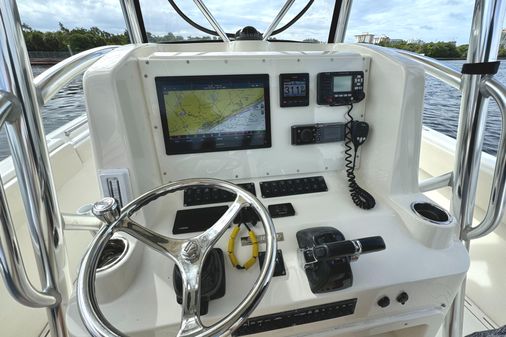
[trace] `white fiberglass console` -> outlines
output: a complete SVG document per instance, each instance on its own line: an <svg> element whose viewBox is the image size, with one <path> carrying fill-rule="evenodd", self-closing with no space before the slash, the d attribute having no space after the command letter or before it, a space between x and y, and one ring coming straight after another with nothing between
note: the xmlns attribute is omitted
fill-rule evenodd
<svg viewBox="0 0 506 337"><path fill-rule="evenodd" d="M118 199L123 204L158 186L186 178L211 178L227 180L250 190L271 213L277 234L278 257L274 276L262 301L235 335L408 336L435 336L469 266L468 255L456 236L457 224L445 212L430 203L418 190L418 165L424 85L423 70L396 55L363 46L246 42L129 46L109 53L86 73L84 81L92 140L98 173L104 194ZM181 310L174 288L179 279L173 262L126 235L128 249L120 261L97 272L96 289L101 308L108 321L128 336L150 336L175 335L179 329ZM264 248L262 225L255 225L255 215L244 213L238 221L246 223L259 241L258 259L245 226L238 234L231 227L217 243L224 256L220 289L205 299L207 312L200 317L206 326L218 321L239 305L259 273ZM137 215L136 220L154 231L173 237L188 237L204 230L224 213L233 198L216 190L194 188L158 198ZM346 130L350 116L369 130L360 140L355 162L356 181L376 199L371 210L357 207L350 196L345 164L347 153L344 139L354 131ZM343 246L330 247L338 258L321 257L314 246L361 238L367 240L348 242L357 254L338 255ZM70 330L74 336L87 336L74 298L68 312ZM237 260L229 260L229 236L238 236L232 249ZM385 243L376 252L355 257L377 243ZM217 279L217 270L205 280Z"/></svg>

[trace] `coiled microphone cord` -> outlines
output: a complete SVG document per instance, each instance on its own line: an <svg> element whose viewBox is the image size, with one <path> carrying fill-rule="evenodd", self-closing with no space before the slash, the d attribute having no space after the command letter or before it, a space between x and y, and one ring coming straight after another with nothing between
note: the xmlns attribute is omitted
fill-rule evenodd
<svg viewBox="0 0 506 337"><path fill-rule="evenodd" d="M349 191L353 202L359 207L366 210L374 207L376 203L374 197L368 192L359 186L354 173L358 147L365 142L366 136L358 138L352 134L352 128L354 121L351 112L353 108L353 104L350 104L349 108L346 114L348 121L345 125L345 164L348 181ZM352 154L352 149L354 153Z"/></svg>

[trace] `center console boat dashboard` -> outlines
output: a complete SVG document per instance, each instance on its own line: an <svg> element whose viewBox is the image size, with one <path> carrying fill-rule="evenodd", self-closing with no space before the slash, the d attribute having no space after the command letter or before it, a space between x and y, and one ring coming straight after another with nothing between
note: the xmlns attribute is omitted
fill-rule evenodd
<svg viewBox="0 0 506 337"><path fill-rule="evenodd" d="M104 195L113 197L123 206L136 197L162 184L190 178L211 178L231 181L256 196L269 211L277 233L277 256L274 274L263 300L234 335L409 336L435 336L469 266L467 253L458 240L456 223L448 214L418 191L418 177L424 73L418 66L382 50L358 45L336 44L325 45L236 41L227 45L220 43L128 46L107 54L85 74L84 85L98 178ZM128 249L117 263L96 272L96 293L105 318L129 336L158 336L178 331L181 312L180 275L171 261L124 234ZM265 237L256 215L245 208L215 246L216 253L202 269L201 318L206 325L217 321L234 309L254 283L261 264ZM157 199L137 215L138 222L159 233L174 237L187 237L208 229L226 210L235 196L214 188L194 187ZM74 299L67 312L72 336L87 336ZM366 191L373 203L356 202L349 193ZM350 188L350 171L359 189Z"/></svg>

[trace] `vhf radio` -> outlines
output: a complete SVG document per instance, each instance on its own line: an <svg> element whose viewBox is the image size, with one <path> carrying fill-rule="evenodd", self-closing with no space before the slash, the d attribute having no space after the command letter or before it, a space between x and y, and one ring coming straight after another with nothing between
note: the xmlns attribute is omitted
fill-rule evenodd
<svg viewBox="0 0 506 337"><path fill-rule="evenodd" d="M317 105L328 105L332 106L347 105L361 101L366 97L363 90L364 86L364 74L361 70L356 72L330 72L318 73L317 78Z"/></svg>

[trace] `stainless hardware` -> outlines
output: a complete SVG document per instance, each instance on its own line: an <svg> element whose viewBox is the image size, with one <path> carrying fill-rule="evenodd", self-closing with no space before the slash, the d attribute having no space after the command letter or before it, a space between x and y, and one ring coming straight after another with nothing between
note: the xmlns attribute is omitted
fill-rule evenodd
<svg viewBox="0 0 506 337"><path fill-rule="evenodd" d="M338 43L343 43L344 41L348 23L351 11L353 0L342 0L341 3L340 14L337 20L337 23L335 35L333 37L333 42Z"/></svg>
<svg viewBox="0 0 506 337"><path fill-rule="evenodd" d="M288 11L295 1L296 0L287 0L270 25L264 33L263 36L263 41L267 41L268 39L279 24Z"/></svg>
<svg viewBox="0 0 506 337"><path fill-rule="evenodd" d="M19 100L21 106L19 119L7 120L6 129L14 165L27 218L29 230L42 288L57 299L56 304L47 307L48 322L53 336L68 336L64 308L70 296L71 288L71 281L63 232L63 225L57 201L41 117L29 59L24 40L21 22L15 0L0 1L0 43L1 47L0 60L0 90L14 94Z"/></svg>
<svg viewBox="0 0 506 337"><path fill-rule="evenodd" d="M425 192L437 189L444 187L452 186L452 182L453 172L447 172L445 174L427 179L419 183L420 190L421 192Z"/></svg>
<svg viewBox="0 0 506 337"><path fill-rule="evenodd" d="M502 125L502 131L499 142L494 172L491 187L489 202L485 216L481 223L475 227L469 226L463 234L465 240L470 240L482 237L494 231L501 222L504 212L504 206L506 199L506 167L506 89L502 84L490 77L484 77L481 84L482 94L487 97L492 97L496 102L501 113Z"/></svg>
<svg viewBox="0 0 506 337"><path fill-rule="evenodd" d="M130 41L133 44L138 44L143 43L142 33L140 24L137 17L134 0L119 0L123 14L126 26Z"/></svg>
<svg viewBox="0 0 506 337"><path fill-rule="evenodd" d="M108 224L112 224L114 222L119 218L120 212L117 201L111 197L107 197L99 201L94 204L92 209L92 213L100 220Z"/></svg>
<svg viewBox="0 0 506 337"><path fill-rule="evenodd" d="M222 38L223 42L230 42L230 40L227 35L226 33L214 17L209 10L205 5L202 0L194 0L194 2L198 8L211 25L221 38Z"/></svg>
<svg viewBox="0 0 506 337"><path fill-rule="evenodd" d="M119 47L117 46L103 46L87 50L72 56L60 62L43 72L35 78L33 82L36 89L39 106L41 106L48 102L58 91L71 81L90 67L94 63L104 55Z"/></svg>
<svg viewBox="0 0 506 337"><path fill-rule="evenodd" d="M407 57L412 60L424 67L425 72L429 75L444 82L453 87L460 90L461 86L461 81L462 75L455 70L445 65L434 59L412 52L404 50L395 49L396 52L402 55Z"/></svg>
<svg viewBox="0 0 506 337"><path fill-rule="evenodd" d="M482 75L474 75L462 74L461 88L462 94L457 135L451 204L451 211L461 227L461 232L460 236L467 248L469 248L469 242L464 235L472 226L479 170L488 106L488 99L481 92ZM488 62L497 60L499 45L506 6L506 2L499 0L476 0L470 34L467 63L477 63ZM466 281L464 280L458 293L446 318L443 334L450 337L461 337L463 333L463 318ZM501 142L506 131L502 129Z"/></svg>
<svg viewBox="0 0 506 337"><path fill-rule="evenodd" d="M47 101L65 84L91 64L96 55L92 52L84 54L90 56L81 61L78 56L41 74L34 82L24 39L18 11L14 0L0 1L0 85L2 108L1 125L5 124L13 160L28 221L29 230L43 290L38 292L30 283L26 275L8 210L3 187L0 195L2 228L1 253L2 273L9 291L17 301L29 306L47 308L48 325L53 337L64 337L68 335L64 310L70 294L71 282L64 240L62 220L55 195L45 138L42 126L39 104Z"/></svg>
<svg viewBox="0 0 506 337"><path fill-rule="evenodd" d="M98 305L94 290L95 272L100 254L111 237L117 232L125 232L144 243L151 248L174 261L181 271L183 282L182 320L178 336L213 336L231 333L240 326L255 308L263 296L271 279L274 270L277 246L274 226L267 210L254 196L233 184L225 181L210 179L188 179L175 182L159 187L140 196L124 207L116 220L101 228L85 255L80 268L77 284L77 299L80 315L89 333L94 337L125 336L106 321ZM200 320L199 271L205 258L212 247L224 233L240 210L247 206L253 207L260 219L266 235L266 248L265 263L252 289L234 310L221 320L209 327L205 327ZM131 219L132 215L157 198L193 186L216 187L236 194L236 199L222 217L208 230L190 239L177 239L164 236L136 223ZM114 202L109 200L96 206L103 212L113 209Z"/></svg>
<svg viewBox="0 0 506 337"><path fill-rule="evenodd" d="M103 222L96 217L91 215L62 213L63 221L65 230L82 230L94 232L98 231L103 224Z"/></svg>
<svg viewBox="0 0 506 337"><path fill-rule="evenodd" d="M0 178L0 222L2 233L0 236L0 271L4 279L7 289L10 293L17 301L26 306L39 308L52 306L57 304L60 300L58 294L53 291L39 291L33 287L27 276L16 235L14 226L12 222L2 181ZM5 122L10 123L17 122L21 116L21 106L17 98L12 94L0 91L0 130Z"/></svg>

